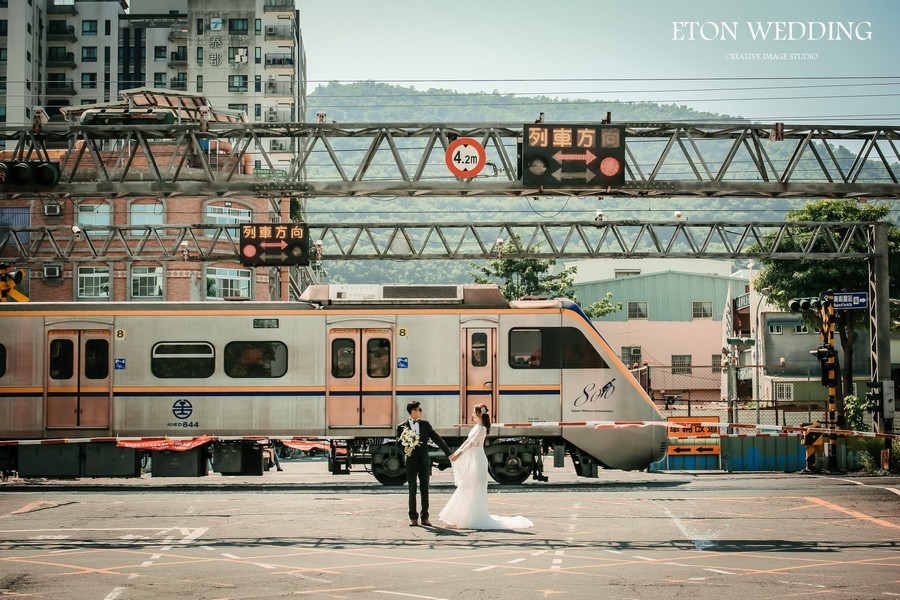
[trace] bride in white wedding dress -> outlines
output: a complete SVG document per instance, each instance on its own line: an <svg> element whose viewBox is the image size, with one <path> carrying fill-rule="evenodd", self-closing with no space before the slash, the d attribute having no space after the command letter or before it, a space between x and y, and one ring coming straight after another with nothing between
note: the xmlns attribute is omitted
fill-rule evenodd
<svg viewBox="0 0 900 600"><path fill-rule="evenodd" d="M522 529L534 526L531 521L522 516L506 517L489 514L487 498L488 464L484 449L484 442L490 430L491 422L487 405L479 404L474 409L472 417L476 422L465 441L449 458L453 463L454 478L457 488L448 502L438 515L440 520L452 526L471 529Z"/></svg>

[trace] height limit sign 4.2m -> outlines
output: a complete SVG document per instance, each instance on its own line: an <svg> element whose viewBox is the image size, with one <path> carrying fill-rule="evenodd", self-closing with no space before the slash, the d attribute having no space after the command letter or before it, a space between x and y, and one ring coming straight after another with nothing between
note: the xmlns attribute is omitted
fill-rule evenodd
<svg viewBox="0 0 900 600"><path fill-rule="evenodd" d="M470 179L479 174L486 164L486 156L484 148L480 143L473 139L469 138L459 138L451 143L448 148L445 157L446 163L449 169L456 177L464 179Z"/></svg>

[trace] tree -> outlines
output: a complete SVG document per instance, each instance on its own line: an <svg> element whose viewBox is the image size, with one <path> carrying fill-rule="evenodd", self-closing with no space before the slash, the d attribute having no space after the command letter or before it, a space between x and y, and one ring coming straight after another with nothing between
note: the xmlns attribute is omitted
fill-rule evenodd
<svg viewBox="0 0 900 600"><path fill-rule="evenodd" d="M555 259L544 260L529 258L501 258L488 261L487 265L468 263L477 271L469 273L475 282L481 284L498 284L502 294L508 300L517 300L527 296L541 296L550 298L565 297L574 299L574 290L573 283L576 267L570 267L556 274L550 273L556 263Z"/></svg>
<svg viewBox="0 0 900 600"><path fill-rule="evenodd" d="M795 259L787 260L763 259L764 267L755 283L756 289L771 288L768 298L770 303L787 312L790 298L817 296L827 291L868 291L868 264L864 261ZM819 222L884 222L890 213L889 204L861 204L853 200L828 200L808 203L803 209L789 211L785 217L788 222L814 221ZM853 345L860 333L867 331L868 315L866 311L848 310L840 312L836 328L844 358L842 372L836 391L838 420L843 422L843 390L851 390L853 377ZM889 289L896 289L900 281L900 229L892 225L888 233L890 274ZM803 233L791 242L797 251L810 241L810 233ZM865 241L852 241L852 251L867 252ZM804 318L819 329L821 325L818 315L809 315ZM896 321L897 307L892 305L892 321Z"/></svg>
<svg viewBox="0 0 900 600"><path fill-rule="evenodd" d="M607 292L604 298L592 304L584 309L585 314L592 319L599 318L622 309L624 303L620 302L613 304L612 301L613 296L612 292Z"/></svg>

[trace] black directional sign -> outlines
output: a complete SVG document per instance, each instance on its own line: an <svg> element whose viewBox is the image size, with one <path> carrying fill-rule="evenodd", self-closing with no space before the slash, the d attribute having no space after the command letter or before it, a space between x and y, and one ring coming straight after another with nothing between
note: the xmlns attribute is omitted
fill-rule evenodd
<svg viewBox="0 0 900 600"><path fill-rule="evenodd" d="M289 223L284 224L274 223L251 223L241 225L240 240L240 263L245 266L309 266L309 232L307 224Z"/></svg>
<svg viewBox="0 0 900 600"><path fill-rule="evenodd" d="M522 176L524 185L551 188L595 186L599 187L622 186L625 180L625 131L623 126L579 124L556 124L540 123L525 125L522 150Z"/></svg>

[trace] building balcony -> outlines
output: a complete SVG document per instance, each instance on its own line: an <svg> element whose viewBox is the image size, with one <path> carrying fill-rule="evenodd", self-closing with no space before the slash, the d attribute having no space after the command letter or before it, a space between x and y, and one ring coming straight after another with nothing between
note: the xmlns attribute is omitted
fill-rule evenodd
<svg viewBox="0 0 900 600"><path fill-rule="evenodd" d="M268 41L291 41L295 40L294 28L291 26L282 25L280 26L265 26L264 40Z"/></svg>
<svg viewBox="0 0 900 600"><path fill-rule="evenodd" d="M46 36L48 42L76 42L77 38L75 34L75 29L73 25L70 25L64 28L56 28L48 29Z"/></svg>
<svg viewBox="0 0 900 600"><path fill-rule="evenodd" d="M294 0L265 0L263 9L265 13L279 13L277 12L292 13L295 11L295 4Z"/></svg>
<svg viewBox="0 0 900 600"><path fill-rule="evenodd" d="M294 66L295 60L291 54L281 53L276 54L265 54L265 69L285 69L290 71L294 71Z"/></svg>
<svg viewBox="0 0 900 600"><path fill-rule="evenodd" d="M281 109L274 107L269 107L264 113L264 121L269 123L278 122L297 122L294 114L290 107L281 108Z"/></svg>
<svg viewBox="0 0 900 600"><path fill-rule="evenodd" d="M74 60L74 53L70 52L65 54L65 58L60 57L56 58L48 58L46 65L49 68L57 68L74 69L76 68L76 64Z"/></svg>
<svg viewBox="0 0 900 600"><path fill-rule="evenodd" d="M183 40L188 38L190 30L186 21L178 21L173 23L168 35L168 39L171 43L177 40Z"/></svg>
<svg viewBox="0 0 900 600"><path fill-rule="evenodd" d="M48 15L62 15L77 16L78 12L74 4L66 5L56 5L52 3L46 7L46 11Z"/></svg>
<svg viewBox="0 0 900 600"><path fill-rule="evenodd" d="M53 96L72 96L76 94L75 86L73 80L69 80L65 81L52 81L48 82L46 92L48 97Z"/></svg>
<svg viewBox="0 0 900 600"><path fill-rule="evenodd" d="M185 53L172 52L170 55L170 58L168 62L168 67L170 68L183 67L187 66L187 54Z"/></svg>
<svg viewBox="0 0 900 600"><path fill-rule="evenodd" d="M293 96L295 87L293 81L268 80L264 86L264 91L267 96Z"/></svg>
<svg viewBox="0 0 900 600"><path fill-rule="evenodd" d="M270 152L285 152L292 153L295 148L293 141L281 140L276 139L270 141Z"/></svg>

